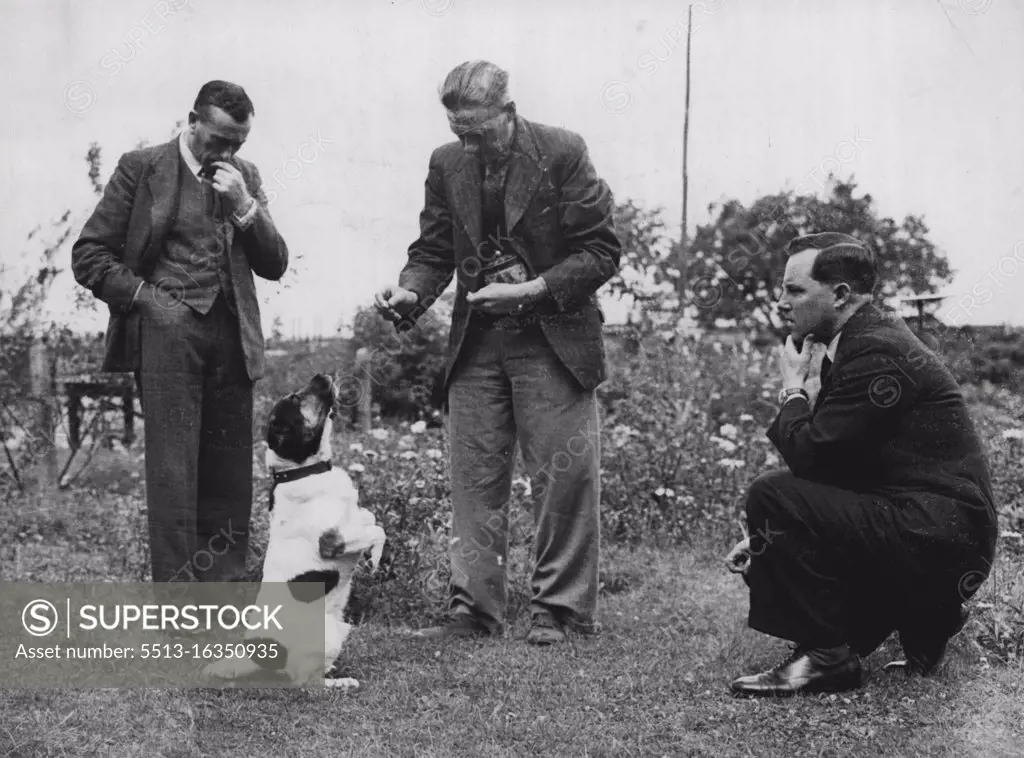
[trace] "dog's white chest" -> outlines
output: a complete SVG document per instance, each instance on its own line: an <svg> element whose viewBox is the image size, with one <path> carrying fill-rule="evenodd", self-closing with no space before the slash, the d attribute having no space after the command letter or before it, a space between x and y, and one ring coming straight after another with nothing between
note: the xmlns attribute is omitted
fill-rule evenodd
<svg viewBox="0 0 1024 758"><path fill-rule="evenodd" d="M275 504L272 512L263 575L264 581L287 581L299 574L327 566L328 562L320 556L320 538L326 532L344 527L358 509L358 495L348 476L341 470L332 471L281 484L275 488L274 498Z"/></svg>

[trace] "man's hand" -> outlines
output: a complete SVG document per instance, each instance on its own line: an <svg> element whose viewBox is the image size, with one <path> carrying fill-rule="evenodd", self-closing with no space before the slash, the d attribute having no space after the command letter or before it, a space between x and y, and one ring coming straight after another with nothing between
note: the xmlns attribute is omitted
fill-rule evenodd
<svg viewBox="0 0 1024 758"><path fill-rule="evenodd" d="M493 315L507 315L521 313L524 308L542 297L546 291L546 285L543 279L537 278L530 281L516 284L502 283L491 283L467 295L467 302L476 309L486 314Z"/></svg>
<svg viewBox="0 0 1024 758"><path fill-rule="evenodd" d="M401 287L386 287L375 294L375 306L378 312L386 319L393 322L399 322L408 315L418 303L419 298L416 293Z"/></svg>
<svg viewBox="0 0 1024 758"><path fill-rule="evenodd" d="M211 164L217 169L211 181L214 189L226 199L229 206L227 210L228 214L246 210L252 201L252 197L249 192L241 172L231 164L224 161L216 161Z"/></svg>
<svg viewBox="0 0 1024 758"><path fill-rule="evenodd" d="M804 339L802 345L802 350L798 351L791 334L779 351L779 360L783 383L783 389L798 388L803 388L808 373L808 369L814 344L813 339L809 336Z"/></svg>
<svg viewBox="0 0 1024 758"><path fill-rule="evenodd" d="M146 320L151 320L164 314L169 310L180 307L185 307L184 300L184 287L182 281L174 277L166 277L155 283L144 282L135 299L134 310L138 311Z"/></svg>
<svg viewBox="0 0 1024 758"><path fill-rule="evenodd" d="M746 538L737 544L724 559L729 572L736 573L745 574L749 568L750 562L750 539Z"/></svg>

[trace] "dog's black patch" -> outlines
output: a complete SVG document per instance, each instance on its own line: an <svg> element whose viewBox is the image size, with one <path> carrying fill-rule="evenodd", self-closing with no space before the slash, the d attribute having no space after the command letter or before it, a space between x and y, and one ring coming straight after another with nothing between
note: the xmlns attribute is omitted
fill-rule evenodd
<svg viewBox="0 0 1024 758"><path fill-rule="evenodd" d="M334 589L338 585L340 577L338 570L315 570L305 572L295 577L287 583L291 594L294 599L303 603L311 603L323 597ZM322 593L315 583L324 583L324 589Z"/></svg>
<svg viewBox="0 0 1024 758"><path fill-rule="evenodd" d="M326 420L333 411L337 391L331 379L323 374L316 374L305 388L278 401L270 412L266 441L271 450L284 459L296 462L305 460L316 453L319 448ZM314 421L309 421L302 415L303 405L316 416Z"/></svg>
<svg viewBox="0 0 1024 758"><path fill-rule="evenodd" d="M308 428L301 411L301 399L293 395L280 400L272 409L267 433L267 441L269 448L284 459L297 462L305 460L317 452L320 445L323 428L322 423L314 429Z"/></svg>

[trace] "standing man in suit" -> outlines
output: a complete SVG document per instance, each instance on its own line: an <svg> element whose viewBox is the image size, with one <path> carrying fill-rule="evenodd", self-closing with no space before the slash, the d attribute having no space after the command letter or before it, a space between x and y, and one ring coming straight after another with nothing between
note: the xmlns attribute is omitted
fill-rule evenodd
<svg viewBox="0 0 1024 758"><path fill-rule="evenodd" d="M789 469L761 475L752 483L745 507L750 538L731 553L734 570L741 566L750 591L749 625L756 630L797 643L792 656L774 670L734 680L733 692L752 695L848 690L861 685L860 657L873 652L895 628L907 659L886 667L927 675L941 662L948 641L967 621L963 606L987 577L993 560L998 527L985 453L957 384L941 360L918 340L902 319L887 316L871 303L876 274L874 254L864 242L845 234L821 232L792 241L777 311L792 330L781 355L783 386L780 411L768 433ZM828 346L822 364L821 388L812 409L804 388L812 342Z"/></svg>
<svg viewBox="0 0 1024 758"><path fill-rule="evenodd" d="M456 140L437 148L430 158L419 238L411 244L398 286L377 292L376 308L405 332L458 276L445 380L448 394L453 530L451 553L450 622L430 635L475 636L504 632L509 498L517 439L532 483L536 528L529 643L544 645L564 641L566 629L585 634L595 632L598 591L600 473L598 413L595 389L606 377L601 312L595 292L617 272L621 249L613 226L613 195L594 170L584 140L572 131L531 122L519 116L508 92L508 74L490 61L469 61L458 66L445 78L440 97Z"/></svg>
<svg viewBox="0 0 1024 758"><path fill-rule="evenodd" d="M103 371L134 372L139 387L145 425L147 506L153 581L224 581L244 573L252 497L253 383L264 374L264 341L253 275L276 281L285 274L289 250L270 217L257 168L236 156L249 134L254 108L242 86L213 80L201 87L184 131L171 142L123 154L97 206L71 251L75 279L108 305L110 312Z"/></svg>

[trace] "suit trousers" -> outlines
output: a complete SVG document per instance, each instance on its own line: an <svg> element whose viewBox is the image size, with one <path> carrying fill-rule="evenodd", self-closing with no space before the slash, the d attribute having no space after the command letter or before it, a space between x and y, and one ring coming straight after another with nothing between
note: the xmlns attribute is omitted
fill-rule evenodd
<svg viewBox="0 0 1024 758"><path fill-rule="evenodd" d="M253 385L245 367L237 316L228 307L222 294L218 295L209 313L201 314L179 301L166 308L149 307L142 318L140 369L136 374L144 418L146 486L152 577L154 582L191 581L229 581L244 575L252 501L253 413Z"/></svg>
<svg viewBox="0 0 1024 758"><path fill-rule="evenodd" d="M598 599L600 468L599 416L595 391L582 388L557 357L538 325L515 328L469 329L450 383L448 424L453 515L450 612L469 613L497 634L504 630L507 595L507 559L511 484L518 442L531 483L535 528L530 613L546 611L568 627L587 634L595 630Z"/></svg>
<svg viewBox="0 0 1024 758"><path fill-rule="evenodd" d="M811 647L829 647L847 643L857 654L868 655L896 629L902 638L945 640L958 622L961 604L972 595L989 571L984 552L966 531L963 520L965 506L937 497L923 503L856 492L793 476L789 471L775 471L759 476L750 487L746 505L751 555L750 567L744 578L750 589L749 627L764 633Z"/></svg>

